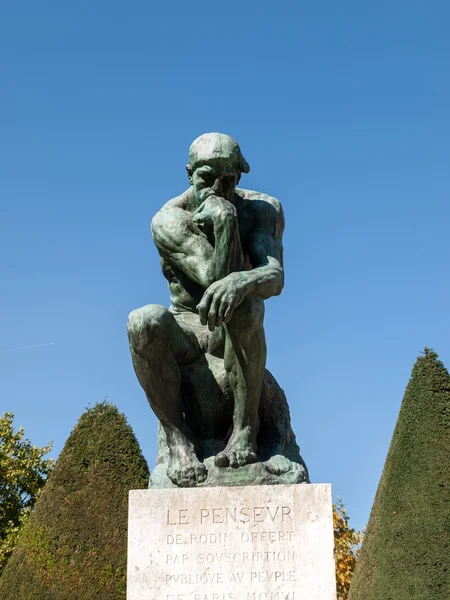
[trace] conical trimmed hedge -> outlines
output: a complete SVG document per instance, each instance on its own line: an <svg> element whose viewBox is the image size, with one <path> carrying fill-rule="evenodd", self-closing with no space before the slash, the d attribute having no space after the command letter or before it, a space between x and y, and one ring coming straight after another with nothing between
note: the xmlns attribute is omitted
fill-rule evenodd
<svg viewBox="0 0 450 600"><path fill-rule="evenodd" d="M406 391L370 517L360 556L350 588L349 600L450 600L450 376L434 351L425 348L425 355L418 358Z"/></svg>
<svg viewBox="0 0 450 600"><path fill-rule="evenodd" d="M137 440L122 414L113 406L104 402L85 412L78 421L67 442L24 530L0 580L0 599L5 600L116 600L126 597L126 565L128 490L147 487L149 475L147 463L141 453Z"/></svg>

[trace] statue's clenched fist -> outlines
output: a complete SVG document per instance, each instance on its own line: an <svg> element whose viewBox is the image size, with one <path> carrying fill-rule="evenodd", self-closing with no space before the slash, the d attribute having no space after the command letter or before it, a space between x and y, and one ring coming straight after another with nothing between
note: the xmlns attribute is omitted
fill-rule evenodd
<svg viewBox="0 0 450 600"><path fill-rule="evenodd" d="M237 218L237 212L235 206L225 199L211 194L199 207L195 212L193 216L193 221L200 225L206 225L213 226L219 224L224 224L232 222Z"/></svg>

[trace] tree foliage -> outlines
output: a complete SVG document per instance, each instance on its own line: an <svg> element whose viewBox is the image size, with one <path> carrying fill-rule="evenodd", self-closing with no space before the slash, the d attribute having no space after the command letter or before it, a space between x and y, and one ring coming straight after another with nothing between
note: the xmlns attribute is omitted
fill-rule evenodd
<svg viewBox="0 0 450 600"><path fill-rule="evenodd" d="M24 439L24 430L22 426L15 433L13 424L14 415L10 413L4 413L0 420L0 573L1 573L16 543L18 535L30 513L53 465L53 460L42 458L51 450L51 443L41 448Z"/></svg>
<svg viewBox="0 0 450 600"><path fill-rule="evenodd" d="M74 592L79 600L125 598L127 505L128 490L146 487L148 480L148 468L133 433L122 415L111 404L101 403L83 414L68 440L31 519L19 540L19 544L4 575L0 580L0 593L3 600L30 600L38 597L43 600L73 598ZM0 464L2 500L1 504L3 556L11 554L23 525L27 519L53 462L42 458L50 449L50 445L40 449L23 439L23 428L14 434L12 426L13 415L7 414L0 421L0 438L2 442ZM342 501L333 506L337 592L339 600L346 600L350 583L357 560L362 534L350 527L348 515Z"/></svg>
<svg viewBox="0 0 450 600"><path fill-rule="evenodd" d="M88 410L81 416L66 443L29 520L21 533L16 547L0 579L0 597L4 600L115 600L125 598L126 574L128 493L130 489L145 488L148 484L148 468L132 430L114 406L103 402Z"/></svg>
<svg viewBox="0 0 450 600"><path fill-rule="evenodd" d="M450 376L435 352L426 348L424 354L417 359L403 401L371 513L361 553L349 593L350 600L430 600L449 600L450 594Z"/></svg>
<svg viewBox="0 0 450 600"><path fill-rule="evenodd" d="M337 595L338 600L346 600L348 595L350 584L355 568L363 536L362 532L356 530L350 527L349 522L349 517L343 503L339 500L333 507L334 545L334 554L336 566L336 573Z"/></svg>

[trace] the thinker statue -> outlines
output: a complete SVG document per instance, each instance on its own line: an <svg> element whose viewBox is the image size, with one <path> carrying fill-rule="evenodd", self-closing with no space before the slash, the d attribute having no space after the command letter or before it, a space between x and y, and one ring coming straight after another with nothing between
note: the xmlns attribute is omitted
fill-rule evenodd
<svg viewBox="0 0 450 600"><path fill-rule="evenodd" d="M282 238L284 227L283 211L279 201L265 194L237 188L242 174L250 170L235 139L223 134L209 133L198 137L191 146L187 168L190 185L188 190L165 204L152 220L152 235L160 255L162 271L169 284L171 303L169 310L160 305L149 305L131 312L127 326L133 363L138 379L162 427L159 433L159 475L152 474L151 486L162 487L173 484L181 486L304 482L309 478L291 430L289 412L284 394L265 367L264 300L281 293L284 284Z"/></svg>

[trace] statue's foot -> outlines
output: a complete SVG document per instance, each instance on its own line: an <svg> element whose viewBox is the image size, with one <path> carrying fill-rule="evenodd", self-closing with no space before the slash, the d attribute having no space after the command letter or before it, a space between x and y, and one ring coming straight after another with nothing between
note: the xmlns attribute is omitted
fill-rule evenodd
<svg viewBox="0 0 450 600"><path fill-rule="evenodd" d="M248 432L247 430L242 430L238 432L233 433L224 451L216 455L215 460L215 465L218 467L230 467L235 468L244 466L257 461L255 444L250 442Z"/></svg>
<svg viewBox="0 0 450 600"><path fill-rule="evenodd" d="M298 471L302 465L291 461L284 456L280 455L274 455L267 461L264 464L265 469L270 473L274 475L280 476L289 471Z"/></svg>
<svg viewBox="0 0 450 600"><path fill-rule="evenodd" d="M195 487L196 485L205 481L207 477L207 470L204 464L199 461L193 449L180 447L176 447L170 454L167 475L172 482L179 487Z"/></svg>

